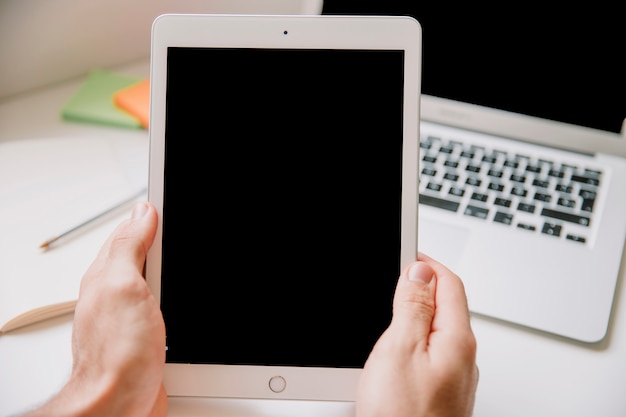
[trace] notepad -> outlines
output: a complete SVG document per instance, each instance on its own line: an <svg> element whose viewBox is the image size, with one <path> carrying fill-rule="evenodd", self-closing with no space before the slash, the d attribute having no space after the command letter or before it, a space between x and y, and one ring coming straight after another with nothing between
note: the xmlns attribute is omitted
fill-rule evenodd
<svg viewBox="0 0 626 417"><path fill-rule="evenodd" d="M19 140L0 144L0 248L0 333L73 310L82 277L106 239L118 223L129 216L129 210L113 214L92 225L51 250L41 251L37 246L44 240L100 212L131 193L135 187L130 183L120 165L116 151L106 139L82 138L51 138Z"/></svg>
<svg viewBox="0 0 626 417"><path fill-rule="evenodd" d="M90 123L136 129L143 128L141 120L116 106L113 99L114 94L123 89L142 81L142 78L100 69L96 69L90 72L84 82L70 99L66 102L61 111L61 115L64 120L70 121Z"/></svg>
<svg viewBox="0 0 626 417"><path fill-rule="evenodd" d="M120 109L128 113L138 119L144 129L148 129L149 125L150 85L149 79L145 79L122 89L114 93L113 98L114 104Z"/></svg>

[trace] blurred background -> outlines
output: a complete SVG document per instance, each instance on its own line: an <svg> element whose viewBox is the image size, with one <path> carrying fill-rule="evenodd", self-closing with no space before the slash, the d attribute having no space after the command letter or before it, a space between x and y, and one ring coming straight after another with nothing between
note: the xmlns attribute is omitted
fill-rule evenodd
<svg viewBox="0 0 626 417"><path fill-rule="evenodd" d="M151 26L154 18L163 13L238 13L277 14L321 14L323 0L94 0L0 0L0 101L11 96L51 84L68 80L85 74L93 68L109 68L137 60L149 58Z"/></svg>

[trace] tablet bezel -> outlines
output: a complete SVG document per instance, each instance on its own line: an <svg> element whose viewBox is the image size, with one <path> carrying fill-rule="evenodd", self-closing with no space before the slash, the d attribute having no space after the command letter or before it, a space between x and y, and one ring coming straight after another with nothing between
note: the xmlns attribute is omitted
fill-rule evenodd
<svg viewBox="0 0 626 417"><path fill-rule="evenodd" d="M419 126L419 105L421 66L421 28L414 18L394 16L305 16L191 15L169 14L156 17L152 30L151 63L151 81L149 199L155 206L159 215L159 222L154 243L148 254L146 264L146 280L155 297L160 300L161 257L165 146L165 123L167 67L167 47L319 48L380 49L401 49L405 51L404 112L401 233L401 269L417 258L417 239ZM263 366L178 364L166 363L164 381L168 395L233 398L258 398L310 400L354 401L361 369ZM269 380L275 376L282 376L287 382L289 388L277 393L271 390Z"/></svg>

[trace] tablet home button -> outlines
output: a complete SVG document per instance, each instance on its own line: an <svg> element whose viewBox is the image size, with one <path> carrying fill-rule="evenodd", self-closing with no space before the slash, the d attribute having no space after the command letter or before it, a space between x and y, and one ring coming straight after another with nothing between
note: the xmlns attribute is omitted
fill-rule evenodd
<svg viewBox="0 0 626 417"><path fill-rule="evenodd" d="M286 380L281 376L274 376L270 378L269 383L269 387L273 392L278 393L282 392L285 389L286 385Z"/></svg>

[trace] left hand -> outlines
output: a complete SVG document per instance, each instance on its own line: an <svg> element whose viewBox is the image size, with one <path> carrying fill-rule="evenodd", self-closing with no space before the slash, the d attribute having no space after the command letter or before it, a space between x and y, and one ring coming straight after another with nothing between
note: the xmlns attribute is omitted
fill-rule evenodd
<svg viewBox="0 0 626 417"><path fill-rule="evenodd" d="M157 214L155 208L147 203L137 203L133 210L131 219L122 222L109 237L82 279L74 319L72 338L73 368L69 381L54 398L27 416L61 415L66 416L139 416L164 417L167 412L167 397L162 383L165 360L165 328L159 305L151 293L142 274L147 252L152 244L157 229Z"/></svg>

